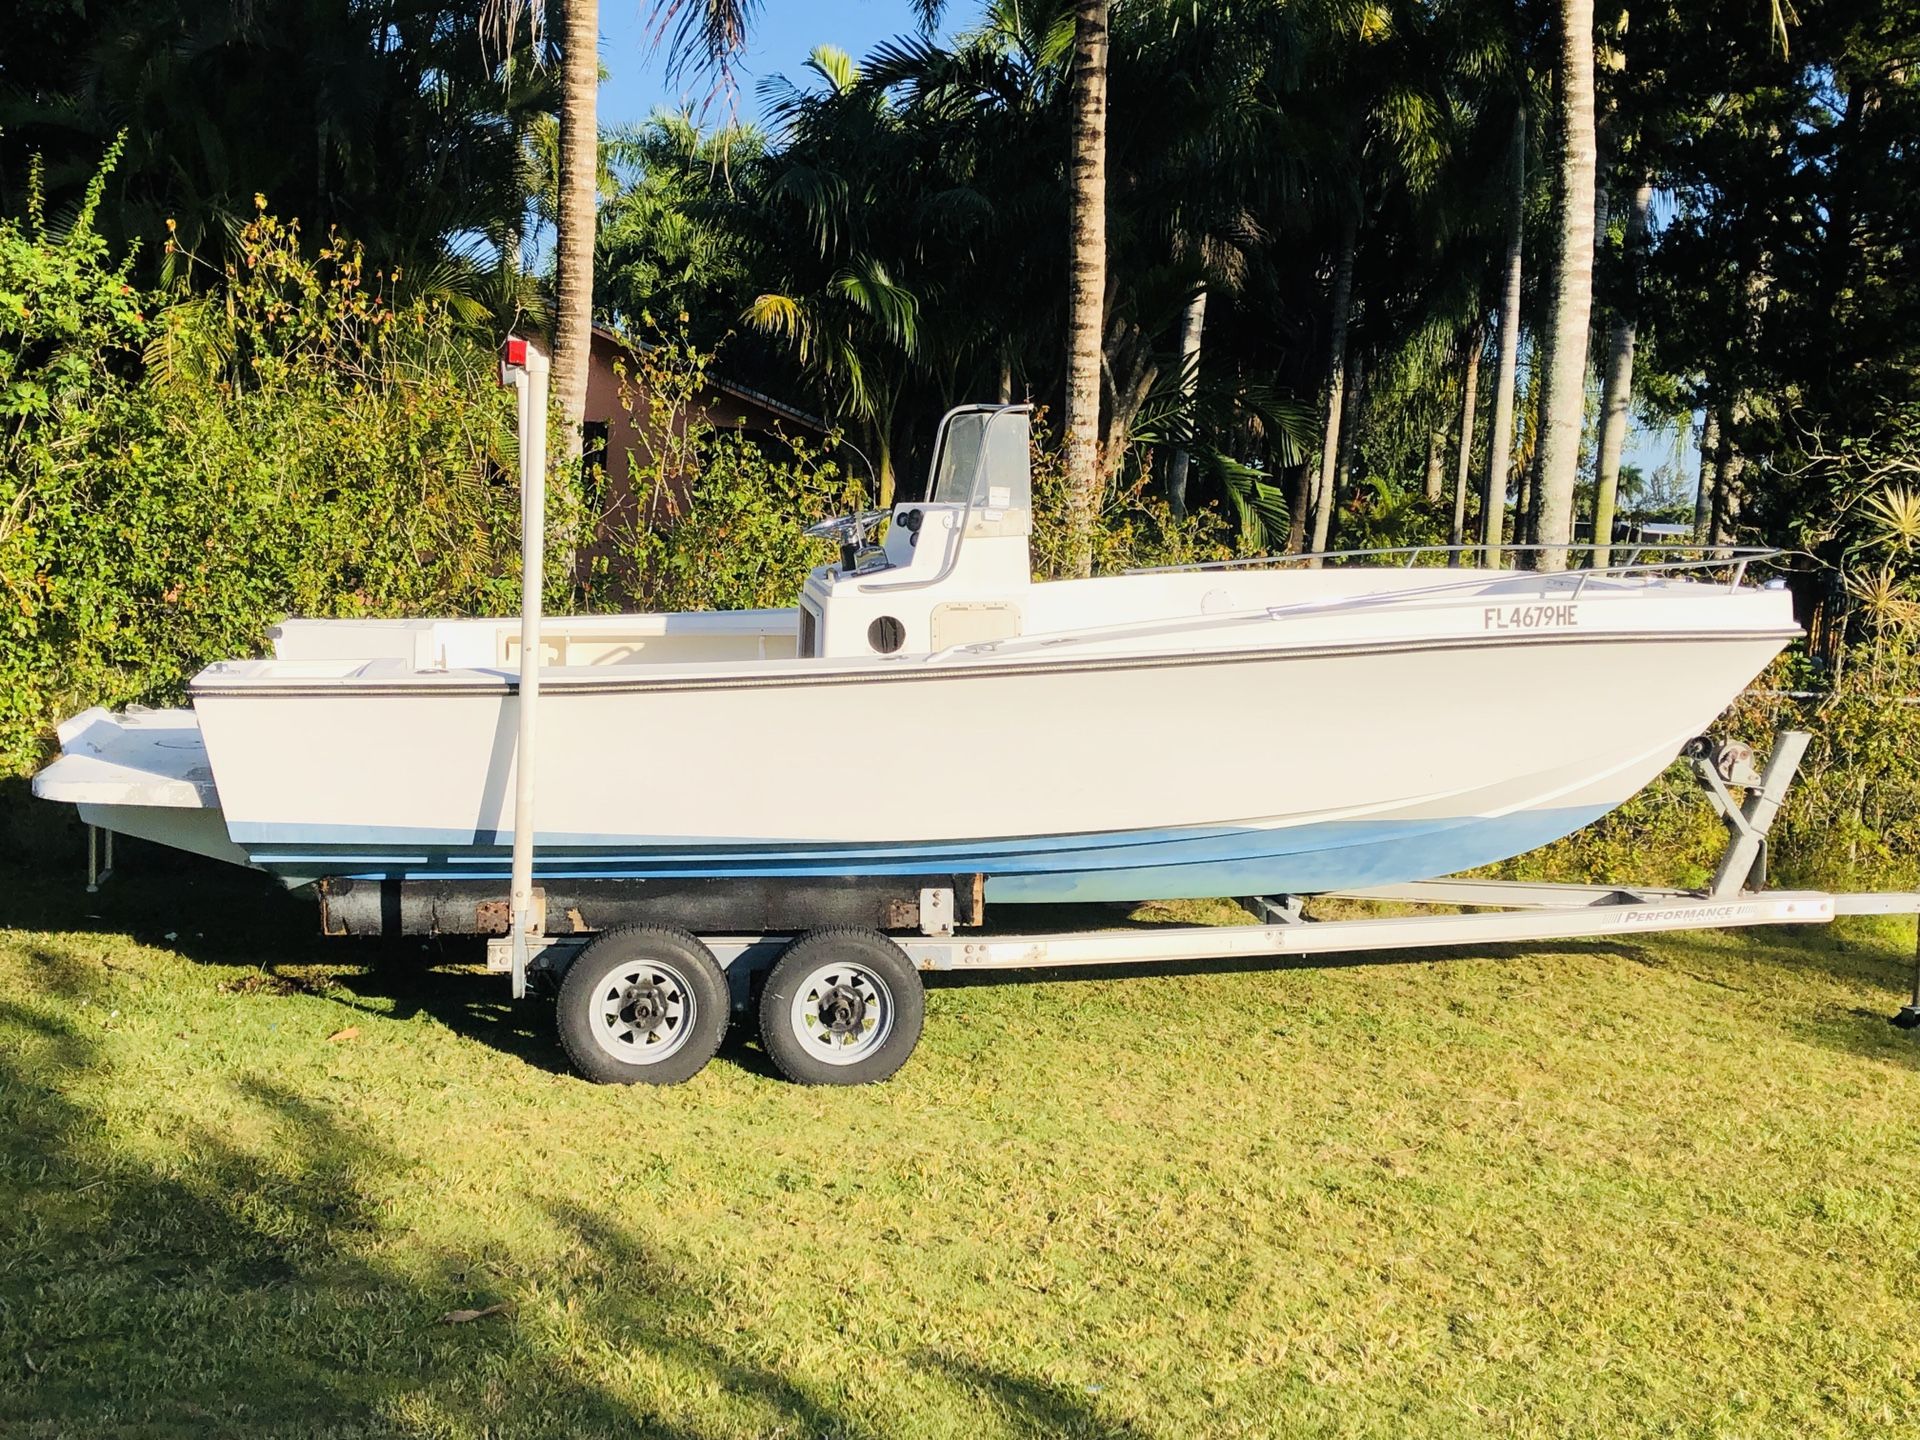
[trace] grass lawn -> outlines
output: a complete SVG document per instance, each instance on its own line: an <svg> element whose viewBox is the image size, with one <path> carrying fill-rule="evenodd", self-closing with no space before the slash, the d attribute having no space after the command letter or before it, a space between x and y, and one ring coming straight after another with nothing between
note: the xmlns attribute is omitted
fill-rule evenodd
<svg viewBox="0 0 1920 1440"><path fill-rule="evenodd" d="M564 1074L544 1003L514 1004L471 949L319 940L310 906L244 876L126 846L114 884L84 896L67 836L0 868L0 1435L895 1436L1881 1436L1920 1432L1920 1043L1888 1026L1914 942L1896 929L1645 938L1358 965L1094 975L934 988L920 1052L891 1084L847 1092L786 1085L737 1037L694 1083L672 1090L594 1088ZM509 1308L462 1324L436 1318L495 1305Z"/></svg>

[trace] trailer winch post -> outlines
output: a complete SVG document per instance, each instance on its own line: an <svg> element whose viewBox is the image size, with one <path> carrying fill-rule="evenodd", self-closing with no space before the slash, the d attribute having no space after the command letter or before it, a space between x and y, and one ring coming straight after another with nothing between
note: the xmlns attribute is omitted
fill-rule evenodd
<svg viewBox="0 0 1920 1440"><path fill-rule="evenodd" d="M532 941L544 926L532 886L535 790L535 743L538 700L544 567L544 521L548 357L522 337L510 337L503 350L501 380L515 388L521 477L522 587L519 682L516 696L517 726L510 906L512 994L517 999L525 996Z"/></svg>
<svg viewBox="0 0 1920 1440"><path fill-rule="evenodd" d="M1746 747L1740 747L1741 760L1723 772L1721 758L1716 755L1695 756L1694 765L1731 835L1716 871L1708 894L1721 898L1763 886L1766 840L1812 737L1806 732L1784 729L1776 733L1774 747L1764 771L1754 777L1745 762ZM1743 802L1736 803L1729 792L1728 783L1747 785L1748 792Z"/></svg>

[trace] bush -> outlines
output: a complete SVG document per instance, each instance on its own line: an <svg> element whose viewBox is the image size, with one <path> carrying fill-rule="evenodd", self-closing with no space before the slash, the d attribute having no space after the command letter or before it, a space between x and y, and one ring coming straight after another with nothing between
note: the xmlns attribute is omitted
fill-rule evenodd
<svg viewBox="0 0 1920 1440"><path fill-rule="evenodd" d="M191 675L212 659L261 652L269 626L288 615L361 616L510 611L516 605L518 532L511 399L495 384L491 352L462 333L443 304L390 305L353 247L331 241L309 259L294 228L261 213L241 231L238 260L215 297L180 301L161 309L128 289L83 212L66 234L52 236L34 213L25 225L0 222L0 346L24 357L4 381L18 417L0 438L0 574L7 642L0 656L0 774L31 770L46 752L52 722L87 705L177 701ZM554 525L569 524L568 488L560 485ZM144 341L147 369L134 362Z"/></svg>
<svg viewBox="0 0 1920 1440"><path fill-rule="evenodd" d="M104 166L88 187L75 220L62 234L53 234L46 225L37 163L30 177L28 211L24 222L0 216L0 412L13 438L48 421L65 408L83 404L99 388L138 372L141 352L151 330L145 313L147 297L137 293L127 278L132 257L111 264L106 243L92 227L107 173ZM19 517L11 507L3 513L14 524Z"/></svg>
<svg viewBox="0 0 1920 1440"><path fill-rule="evenodd" d="M1750 696L1743 704L1755 712L1752 724L1790 725L1810 732L1813 738L1797 784L1776 824L1773 841L1774 869L1782 882L1818 887L1920 889L1920 640L1910 627L1897 627L1850 648L1829 688L1810 701L1784 694ZM1791 672L1782 666L1781 680L1792 680Z"/></svg>
<svg viewBox="0 0 1920 1440"><path fill-rule="evenodd" d="M833 437L822 446L780 435L771 454L766 444L712 426L699 406L713 358L680 335L662 334L637 350L632 371L623 377L622 404L638 415L641 446L629 459L639 506L618 523L614 552L593 577L593 591L605 603L618 603L628 591L647 609L773 608L794 604L808 570L835 557L832 545L801 536L807 524L864 506L859 482L827 457ZM1228 523L1211 512L1180 519L1136 486L1114 489L1103 508L1095 538L1095 572L1230 558ZM1035 513L1031 555L1036 580L1064 574L1065 463L1041 417L1034 426L1031 456Z"/></svg>
<svg viewBox="0 0 1920 1440"><path fill-rule="evenodd" d="M1233 528L1217 512L1205 511L1177 518L1163 500L1143 493L1151 468L1143 465L1136 483L1111 487L1103 501L1093 539L1093 572L1106 575L1132 568L1193 564L1234 557ZM1056 445L1042 415L1036 415L1032 429L1032 469L1034 520L1031 555L1035 579L1046 580L1068 576L1066 517L1069 494L1063 449Z"/></svg>
<svg viewBox="0 0 1920 1440"><path fill-rule="evenodd" d="M1920 889L1920 656L1920 644L1910 629L1890 629L1849 651L1849 661L1832 676L1810 677L1803 659L1785 656L1717 724L1715 732L1754 741L1764 764L1774 733L1787 728L1809 731L1811 744L1769 838L1769 878L1773 884L1828 889ZM1727 837L1688 766L1678 762L1639 795L1597 823L1559 842L1498 867L1500 873L1518 878L1693 886L1708 881Z"/></svg>

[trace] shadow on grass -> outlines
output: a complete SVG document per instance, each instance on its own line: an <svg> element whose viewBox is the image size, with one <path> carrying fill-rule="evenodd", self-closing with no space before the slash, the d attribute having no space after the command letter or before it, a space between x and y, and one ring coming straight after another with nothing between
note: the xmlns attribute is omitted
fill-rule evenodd
<svg viewBox="0 0 1920 1440"><path fill-rule="evenodd" d="M1016 1435L1056 1440L1141 1440L1145 1433L1127 1423L1106 1419L1097 1412L1091 1395L1083 1388L995 1371L955 1356L937 1352L920 1357L923 1364L941 1372L970 1393L991 1403L1010 1423Z"/></svg>
<svg viewBox="0 0 1920 1440"><path fill-rule="evenodd" d="M345 938L320 934L316 903L309 893L289 891L265 874L122 837L116 843L115 871L95 894L86 893L84 828L62 825L36 815L37 845L21 847L16 815L12 854L0 853L0 924L16 929L123 937L170 951L199 964L246 967L258 971L269 990L312 990L350 1009L408 1019L424 1014L453 1031L542 1069L560 1073L565 1067L546 1005L514 1003L502 978L485 972L482 942L468 937ZM65 807L37 806L35 810L64 812Z"/></svg>
<svg viewBox="0 0 1920 1440"><path fill-rule="evenodd" d="M250 1435L467 1434L644 1435L695 1440L718 1422L676 1423L644 1412L591 1374L595 1356L645 1353L686 1377L694 1394L722 1388L783 1434L889 1434L880 1417L843 1415L799 1383L696 1337L717 1312L719 1286L610 1221L567 1203L548 1207L587 1259L573 1269L564 1330L509 1314L456 1328L435 1323L444 1311L521 1300L515 1285L490 1279L451 1257L403 1269L382 1198L408 1173L407 1161L294 1089L258 1074L227 1078L232 1134L184 1118L165 1134L150 1134L87 1099L111 1093L116 1078L103 1044L54 1011L9 1003L0 1007L0 1432L31 1434ZM101 982L82 973L58 979L60 997L75 998Z"/></svg>
<svg viewBox="0 0 1920 1440"><path fill-rule="evenodd" d="M1913 919L1894 919L1842 921L1842 926L1765 927L1716 935L1677 933L1664 937L1657 956L1641 956L1642 962L1680 970L1696 982L1740 989L1713 973L1733 961L1749 965L1759 960L1775 977L1809 976L1824 984L1837 983L1873 994L1866 1004L1845 1004L1838 997L1808 1005L1789 997L1780 1022L1783 1030L1802 1040L1847 1054L1909 1069L1920 1069L1920 1032L1892 1025L1892 1018L1912 996L1915 965Z"/></svg>
<svg viewBox="0 0 1920 1440"><path fill-rule="evenodd" d="M484 1260L435 1251L389 1213L396 1186L433 1187L432 1171L350 1125L316 1097L263 1074L213 1075L218 1122L128 1109L111 1046L77 1019L71 1003L111 991L100 972L53 957L26 1003L0 1002L0 1432L22 1435L258 1436L461 1435L641 1436L693 1440L721 1433L882 1438L911 1432L858 1396L858 1355L828 1374L790 1373L761 1359L775 1337L740 1331L727 1280L571 1196L534 1195L534 1206L570 1244L533 1264L491 1244ZM1100 1422L1085 1395L943 1354L921 1364L996 1404L1012 1434L1130 1440L1134 1432ZM617 1383L637 1371L650 1375L663 1415ZM510 1310L470 1324L438 1324L445 1312L498 1304Z"/></svg>

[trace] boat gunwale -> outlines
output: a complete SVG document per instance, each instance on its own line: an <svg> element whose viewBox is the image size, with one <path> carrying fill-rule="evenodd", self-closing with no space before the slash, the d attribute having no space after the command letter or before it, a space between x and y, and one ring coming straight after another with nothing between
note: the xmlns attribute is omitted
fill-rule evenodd
<svg viewBox="0 0 1920 1440"><path fill-rule="evenodd" d="M1064 659L1041 654L1012 661L992 658L986 649L947 656L947 664L927 665L924 657L884 657L822 672L798 668L764 673L771 664L801 666L819 663L808 659L759 662L751 671L734 668L722 675L647 674L647 667L579 667L583 671L627 668L633 674L568 674L569 666L542 670L542 694L557 698L633 691L664 692L881 684L1065 675L1090 672L1304 661L1342 657L1557 645L1789 642L1805 634L1799 626L1762 628L1687 630L1544 631L1504 635L1490 645L1486 635L1452 635L1223 650L1144 653ZM343 698L496 697L518 693L518 677L494 671L401 672L386 680L361 678L345 684L339 677L267 677L245 683L193 680L188 687L193 699ZM441 677L423 682L423 672Z"/></svg>

